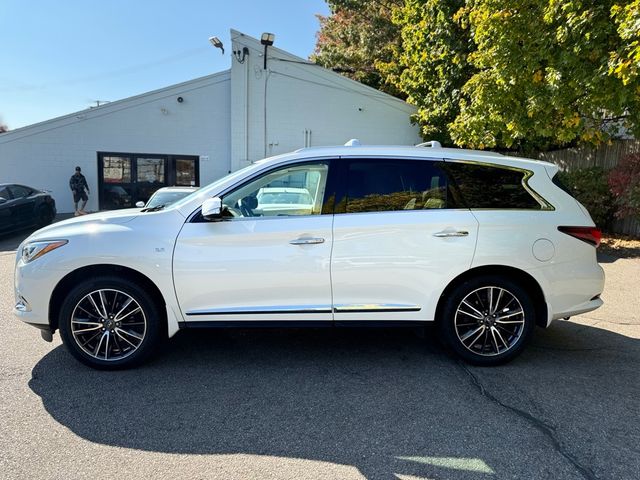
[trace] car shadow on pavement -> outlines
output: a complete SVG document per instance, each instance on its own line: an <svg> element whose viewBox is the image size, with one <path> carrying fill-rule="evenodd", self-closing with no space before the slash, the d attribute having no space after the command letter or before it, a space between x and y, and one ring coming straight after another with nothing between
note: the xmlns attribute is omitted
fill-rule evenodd
<svg viewBox="0 0 640 480"><path fill-rule="evenodd" d="M367 478L540 478L597 478L603 468L609 478L627 478L613 467L617 462L639 471L637 416L639 341L610 331L570 322L558 322L547 330L539 330L526 352L511 364L495 368L467 367L445 352L429 333L426 339L408 329L369 330L327 329L181 331L151 363L137 369L117 372L98 372L78 364L61 346L54 349L33 368L29 387L40 397L46 410L55 420L86 440L107 445L158 452L198 454L249 454L317 460L355 466Z"/></svg>

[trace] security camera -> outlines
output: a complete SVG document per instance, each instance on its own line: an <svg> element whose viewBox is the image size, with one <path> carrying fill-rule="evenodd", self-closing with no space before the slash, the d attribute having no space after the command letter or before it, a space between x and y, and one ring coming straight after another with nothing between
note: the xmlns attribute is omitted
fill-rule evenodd
<svg viewBox="0 0 640 480"><path fill-rule="evenodd" d="M179 103L183 103L184 101L183 97L182 96L178 96L180 97L177 97L177 102Z"/></svg>

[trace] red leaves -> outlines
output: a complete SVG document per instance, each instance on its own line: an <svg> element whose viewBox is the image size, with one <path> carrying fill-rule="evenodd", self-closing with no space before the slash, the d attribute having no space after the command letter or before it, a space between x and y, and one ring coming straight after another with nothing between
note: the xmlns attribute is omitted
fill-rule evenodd
<svg viewBox="0 0 640 480"><path fill-rule="evenodd" d="M617 166L610 171L608 181L611 191L615 197L617 208L616 217L621 218L627 216L640 216L640 154L632 154L626 156L621 159Z"/></svg>

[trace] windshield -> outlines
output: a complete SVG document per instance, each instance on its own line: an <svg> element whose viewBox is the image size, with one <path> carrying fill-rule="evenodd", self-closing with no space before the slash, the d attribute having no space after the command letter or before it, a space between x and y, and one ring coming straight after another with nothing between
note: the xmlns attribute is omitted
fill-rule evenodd
<svg viewBox="0 0 640 480"><path fill-rule="evenodd" d="M163 205L167 206L189 195L194 192L186 191L167 191L163 192L159 192L152 196L152 197L145 206L145 208L151 208L155 207L159 205Z"/></svg>

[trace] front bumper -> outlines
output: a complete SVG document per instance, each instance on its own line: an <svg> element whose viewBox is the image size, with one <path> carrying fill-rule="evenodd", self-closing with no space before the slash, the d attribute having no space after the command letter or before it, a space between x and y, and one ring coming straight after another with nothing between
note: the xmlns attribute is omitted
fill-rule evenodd
<svg viewBox="0 0 640 480"><path fill-rule="evenodd" d="M18 319L41 330L50 336L52 331L49 319L49 302L51 294L64 273L46 268L47 261L25 264L18 258L15 266L14 277L14 287L15 301L13 313Z"/></svg>

